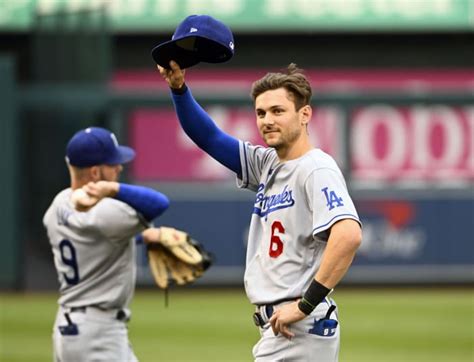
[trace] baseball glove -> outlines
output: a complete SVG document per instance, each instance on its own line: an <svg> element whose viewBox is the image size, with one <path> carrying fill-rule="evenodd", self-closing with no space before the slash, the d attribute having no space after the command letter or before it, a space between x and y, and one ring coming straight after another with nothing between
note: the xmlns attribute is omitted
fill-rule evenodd
<svg viewBox="0 0 474 362"><path fill-rule="evenodd" d="M170 281L174 281L177 285L184 285L192 282L204 274L204 272L212 265L212 255L204 250L203 246L197 241L189 236L186 232L169 227L159 227L159 237L151 240L147 239L147 247L149 263L152 274L156 283L160 288L165 289L168 287Z"/></svg>

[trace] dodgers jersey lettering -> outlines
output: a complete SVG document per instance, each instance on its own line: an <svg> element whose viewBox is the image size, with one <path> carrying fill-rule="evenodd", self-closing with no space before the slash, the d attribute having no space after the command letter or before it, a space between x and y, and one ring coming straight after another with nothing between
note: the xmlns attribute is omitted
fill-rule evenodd
<svg viewBox="0 0 474 362"><path fill-rule="evenodd" d="M97 205L87 212L79 212L75 210L70 198L72 190L69 188L62 191L56 196L43 219L52 247L55 266L58 273L60 288L60 297L57 304L67 307L94 305L104 309L119 308L126 308L131 300L134 290L136 273L134 236L145 229L148 225L133 208L122 202L111 198L104 198Z"/></svg>
<svg viewBox="0 0 474 362"><path fill-rule="evenodd" d="M240 142L240 155L243 175L237 181L239 188L247 188L256 192L256 197L250 225L246 261L246 269L244 279L247 296L252 304L267 304L283 299L301 297L311 282L319 266L327 241L327 232L334 223L343 219L353 219L360 223L358 215L347 189L342 173L333 158L319 149L314 149L299 158L281 163L274 149Z"/></svg>

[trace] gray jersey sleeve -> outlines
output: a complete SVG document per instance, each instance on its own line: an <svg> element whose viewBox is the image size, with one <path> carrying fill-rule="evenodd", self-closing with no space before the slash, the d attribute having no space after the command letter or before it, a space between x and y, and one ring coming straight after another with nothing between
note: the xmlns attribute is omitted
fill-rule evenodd
<svg viewBox="0 0 474 362"><path fill-rule="evenodd" d="M274 161L276 158L276 152L272 149L261 146L255 146L247 142L240 141L240 156L242 171L242 175L237 180L237 184L239 188L247 188L253 191L257 191L258 189L264 167L267 167L273 163L268 161Z"/></svg>
<svg viewBox="0 0 474 362"><path fill-rule="evenodd" d="M353 219L360 223L358 215L352 200L348 192L342 173L338 169L328 168L320 168L312 172L306 181L305 186L309 207L312 212L313 218L313 235L323 240L327 240L327 232L335 222L345 219Z"/></svg>
<svg viewBox="0 0 474 362"><path fill-rule="evenodd" d="M75 223L79 229L86 229L93 230L97 233L103 235L109 241L113 243L121 242L130 238L142 231L149 226L144 222L139 214L130 206L120 201L110 198L104 198L94 207L88 213L75 213L71 221L72 227Z"/></svg>
<svg viewBox="0 0 474 362"><path fill-rule="evenodd" d="M149 226L137 211L128 205L120 201L113 199L108 199L106 203L110 203L110 206L104 205L105 207L101 208L97 208L97 212L101 214L97 221L97 225L104 236L113 242L121 240L125 237L131 237L140 232L145 228Z"/></svg>

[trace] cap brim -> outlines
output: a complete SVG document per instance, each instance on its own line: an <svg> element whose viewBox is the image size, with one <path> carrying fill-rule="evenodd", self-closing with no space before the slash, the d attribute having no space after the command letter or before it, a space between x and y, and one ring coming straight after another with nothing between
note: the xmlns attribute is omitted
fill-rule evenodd
<svg viewBox="0 0 474 362"><path fill-rule="evenodd" d="M172 60L176 61L182 69L188 68L201 62L218 63L227 61L233 56L233 52L218 42L199 36L190 36L165 42L152 49L152 56L156 63L163 67L168 69L170 68L169 63ZM188 40L190 40L193 39L192 46L189 46ZM180 45L184 42L186 42L186 48Z"/></svg>
<svg viewBox="0 0 474 362"><path fill-rule="evenodd" d="M121 157L121 162L119 163L127 163L131 161L135 158L135 152L132 148L125 146L118 146Z"/></svg>
<svg viewBox="0 0 474 362"><path fill-rule="evenodd" d="M125 146L118 146L118 153L115 158L111 159L112 160L107 160L106 164L113 165L123 164L127 163L131 161L135 158L135 152L132 148Z"/></svg>
<svg viewBox="0 0 474 362"><path fill-rule="evenodd" d="M169 64L171 60L175 61L180 67L182 69L188 68L200 62L197 50L193 49L191 50L185 49L177 45L177 40L172 40L161 44L157 46L152 49L152 56L156 63L165 68L170 69L170 65Z"/></svg>

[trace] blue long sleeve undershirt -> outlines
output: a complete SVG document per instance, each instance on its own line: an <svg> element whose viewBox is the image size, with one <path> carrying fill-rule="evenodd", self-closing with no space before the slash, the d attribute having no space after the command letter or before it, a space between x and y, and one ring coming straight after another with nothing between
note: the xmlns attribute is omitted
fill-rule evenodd
<svg viewBox="0 0 474 362"><path fill-rule="evenodd" d="M240 176L242 172L240 160L239 140L225 133L217 127L215 123L198 103L194 99L189 88L185 84L181 89L177 90L172 89L171 92L174 105L181 125L186 134L203 150L220 163Z"/></svg>
<svg viewBox="0 0 474 362"><path fill-rule="evenodd" d="M169 200L166 195L147 187L120 183L119 191L115 197L115 199L126 203L138 212L148 221L150 221L161 215L169 206Z"/></svg>

